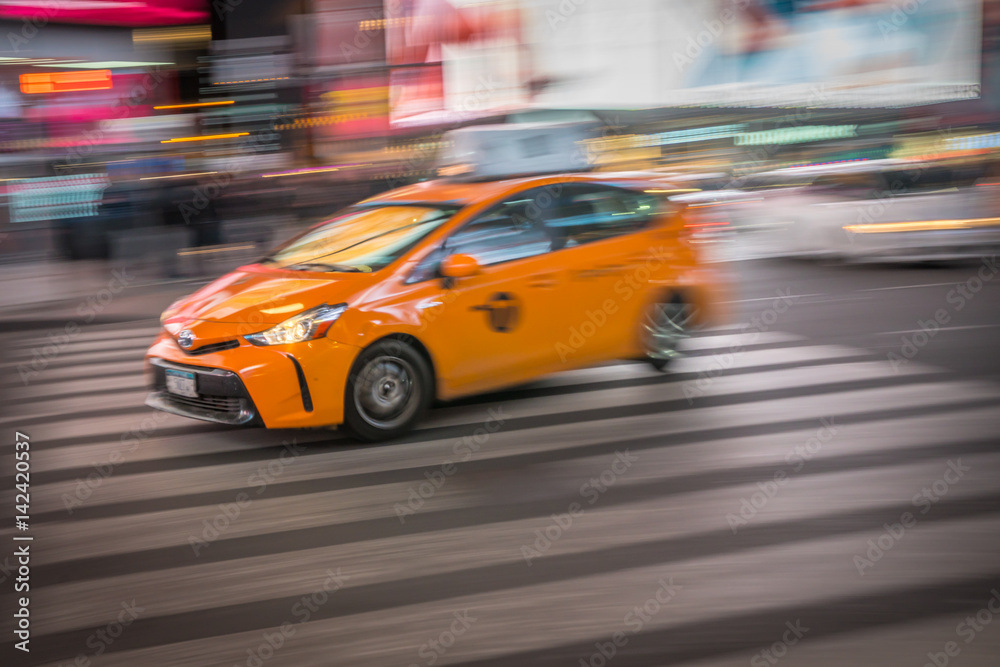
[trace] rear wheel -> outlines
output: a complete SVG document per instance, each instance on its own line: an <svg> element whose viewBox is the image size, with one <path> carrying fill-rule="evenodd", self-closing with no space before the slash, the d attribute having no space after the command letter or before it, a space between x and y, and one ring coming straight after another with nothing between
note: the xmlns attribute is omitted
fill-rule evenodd
<svg viewBox="0 0 1000 667"><path fill-rule="evenodd" d="M681 355L680 348L682 341L690 336L690 328L693 323L695 311L692 305L688 303L678 294L672 294L667 300L655 303L647 310L642 325L642 331L648 362L658 370L663 370L675 359Z"/></svg>
<svg viewBox="0 0 1000 667"><path fill-rule="evenodd" d="M432 398L432 375L427 361L413 346L401 340L391 339L376 343L362 352L354 364L345 392L345 426L358 438L369 441L381 441L401 435L411 430L428 406Z"/></svg>

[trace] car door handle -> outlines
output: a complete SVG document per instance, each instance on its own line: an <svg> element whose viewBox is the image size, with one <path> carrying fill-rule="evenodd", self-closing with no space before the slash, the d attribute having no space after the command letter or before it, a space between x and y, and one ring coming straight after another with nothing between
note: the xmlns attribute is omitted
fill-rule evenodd
<svg viewBox="0 0 1000 667"><path fill-rule="evenodd" d="M539 274L532 276L529 280L529 287L533 288L544 289L555 288L558 284L557 277L553 274Z"/></svg>

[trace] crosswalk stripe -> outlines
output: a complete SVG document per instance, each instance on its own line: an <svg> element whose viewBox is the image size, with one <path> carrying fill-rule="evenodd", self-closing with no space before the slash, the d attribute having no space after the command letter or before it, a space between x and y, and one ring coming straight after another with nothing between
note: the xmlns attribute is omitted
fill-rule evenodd
<svg viewBox="0 0 1000 667"><path fill-rule="evenodd" d="M772 365L802 364L864 356L872 356L870 352L854 348L831 345L803 345L792 347L783 347L771 349L751 349L731 354L725 349L717 355L690 357L680 357L671 363L669 375L688 373L714 373ZM648 376L650 372L648 364L639 362L628 364L618 363L563 372L537 380L532 386L549 387L626 379Z"/></svg>
<svg viewBox="0 0 1000 667"><path fill-rule="evenodd" d="M30 364L12 364L7 367L4 374L6 378L0 385L8 387L7 391L16 391L18 387L41 383L60 383L66 380L78 380L90 378L127 377L142 376L143 368L143 362L140 358L129 361L98 362L65 367L58 366L33 368Z"/></svg>
<svg viewBox="0 0 1000 667"><path fill-rule="evenodd" d="M683 341L681 348L686 351L691 351L711 349L739 349L744 347L793 342L799 342L806 339L800 336L780 331L754 331L756 332L709 335L697 335Z"/></svg>
<svg viewBox="0 0 1000 667"><path fill-rule="evenodd" d="M150 319L125 325L118 324L98 325L91 325L81 322L77 325L81 328L70 337L70 344L84 342L140 338L145 337L154 337L161 331L161 327ZM47 338L51 332L55 337L62 334L69 335L65 330L56 329L50 332L46 331L40 332L42 339Z"/></svg>
<svg viewBox="0 0 1000 667"><path fill-rule="evenodd" d="M133 347L123 346L115 349L105 350L79 351L65 351L46 357L47 368L63 368L109 362L133 361L142 359L149 344ZM30 364L35 355L32 354L14 355L11 365Z"/></svg>
<svg viewBox="0 0 1000 667"><path fill-rule="evenodd" d="M59 355L68 355L117 350L138 350L145 351L155 339L155 334L139 334L131 336L116 336L90 340L72 340L59 346ZM12 347L21 356L32 357L32 350L38 349L53 341L47 337L42 337L33 342L26 342Z"/></svg>
<svg viewBox="0 0 1000 667"><path fill-rule="evenodd" d="M1000 533L999 455L993 446L1000 387L913 362L895 370L881 354L860 348L817 344L784 331L745 332L741 326L716 329L686 341L688 353L661 375L644 363L622 362L550 375L527 385L452 402L430 412L415 432L395 442L363 447L330 430L279 431L227 429L145 409L142 352L160 327L147 322L88 329L25 386L17 375L33 347L17 345L3 366L17 399L5 406L0 424L32 432L32 534L41 548L33 551L32 636L44 644L34 659L56 666L87 650L87 638L118 616L125 596L143 607L141 619L100 658L103 665L242 664L284 618L297 624L278 661L326 665L334 645L338 665L428 664L419 651L467 608L481 619L437 661L447 665L583 664L632 609L655 593L660 578L674 578L680 592L637 634L623 665L655 667L669 654L671 664L746 664L759 632L738 630L731 646L677 641L689 631L706 638L714 624L780 617L807 609L827 620L818 637L840 622L825 609L875 600L917 600L900 606L903 620L916 624L942 591L972 591L1000 575L994 561ZM920 522L863 578L852 559L906 510ZM327 565L347 575L346 585L304 623L292 618L295 603L322 586ZM924 515L916 500L957 461L964 473ZM525 550L555 525L560 533L526 563ZM12 470L13 448L0 443L0 469ZM556 521L575 501L581 511L566 528ZM148 432L134 447L121 440L133 428ZM497 412L505 420L494 433L481 428ZM283 442L305 446L282 459ZM0 491L0 502L14 504L10 485ZM834 637L825 643L845 650L851 641ZM448 459L456 462L454 475L441 472ZM16 532L5 525L0 540ZM782 578L793 567L802 576Z"/></svg>
<svg viewBox="0 0 1000 667"><path fill-rule="evenodd" d="M38 404L49 405L56 401L80 399L89 403L97 396L134 393L138 391L145 392L147 384L143 375L130 378L115 376L98 379L85 379L60 383L59 388L54 391L52 386L37 384L16 388L16 395L7 399L7 406L16 405L29 408Z"/></svg>
<svg viewBox="0 0 1000 667"><path fill-rule="evenodd" d="M39 518L48 512L67 517L64 493L81 500L73 507L74 517L94 506L123 503L119 512L140 512L154 497L145 490L143 503L126 502L134 487L171 489L174 484L189 490L184 496L195 498L213 492L221 503L248 485L255 472L269 484L268 497L305 482L320 480L331 487L344 480L408 479L419 486L425 471L433 475L444 461L469 456L469 461L458 463L461 470L473 470L497 458L511 461L532 460L535 467L559 455L559 468L569 470L594 457L605 456L616 447L644 452L644 460L664 458L680 475L744 466L787 463L785 456L801 463L805 455L793 454L791 448L808 440L788 432L678 444L663 439L676 433L668 421L649 426L644 441L614 439L622 425L610 429L601 425L573 428L561 435L537 431L544 439L543 446L525 441L522 434L507 437L501 430L475 452L462 449L462 457L455 454L452 440L409 443L398 449L388 446L385 457L375 457L365 449L327 451L306 447L302 465L279 465L280 443L273 435L267 449L247 451L252 444L240 441L200 443L185 437L146 441L132 452L118 448L87 446L43 453L34 470L52 472L42 463L50 456L62 464L75 464L61 482L34 486ZM952 411L946 420L937 415L878 421L838 427L845 430L819 454L808 453L810 462L831 456L854 455L952 441L957 447L967 440L991 437L995 427L995 408ZM243 463L219 464L215 453L253 453L252 458ZM180 456L205 458L197 468L193 462L164 468L163 463ZM950 421L959 421L968 427L960 437L951 432ZM136 475L127 466L129 462L153 464ZM650 453L650 444L658 438L667 448ZM602 443L607 445L601 454L586 454ZM87 482L88 475L98 472L98 482ZM13 463L13 456L5 456L0 461ZM692 470L687 462L699 462ZM405 460L396 455L405 451Z"/></svg>
<svg viewBox="0 0 1000 667"><path fill-rule="evenodd" d="M296 516L299 528L396 517L395 502L404 502L420 481L404 480L358 488L315 492L286 497L263 498L253 504L252 510L258 512L262 506L275 508L268 523L252 520L240 523L227 534L227 538L243 535L257 535L286 527L281 512L289 512ZM187 507L119 517L111 517L51 526L46 529L76 532L80 540L79 550L96 549L95 555L126 552L134 548L153 548L187 543L187 538L206 516L205 507ZM134 496L137 489L143 489L143 497L152 498L203 492L219 488L213 479L191 475L194 479L188 484L183 471L162 474L139 475L134 479L109 477L89 503L120 502ZM469 500L461 491L469 491L462 485L452 485L426 499L421 511L442 511L460 507ZM242 471L228 482L248 486L251 493L257 493L262 483L279 479L285 474L291 474L294 463L276 467L270 478L265 467L253 481ZM813 405L807 408L804 399L785 399L785 406L799 408L803 417L814 415L816 420L830 416L828 404L813 398ZM45 493L37 498L37 511L51 511L62 508L62 494ZM494 455L510 456L510 451L490 445ZM724 412L715 418L724 424L735 415ZM754 421L738 418L741 427ZM68 485L55 486L72 495ZM924 394L929 398L937 393L933 388ZM905 400L916 401L918 395L912 393ZM505 434L499 432L501 442L506 441ZM10 531L0 530L0 536ZM75 547L63 553L75 552ZM518 434L509 434L513 440ZM240 491L231 494L236 498Z"/></svg>
<svg viewBox="0 0 1000 667"><path fill-rule="evenodd" d="M532 443L523 432L505 433L502 428L484 439L481 446L477 439L463 445L460 438L381 446L382 457L363 450L345 452L336 450L317 453L315 448L306 454L307 465L278 464L275 459L300 451L297 446L285 451L280 443L293 443L307 448L310 435L303 437L273 434L264 438L271 449L242 463L219 464L141 473L146 499L174 495L182 488L187 495L238 488L249 483L254 474L273 466L280 470L281 483L398 470L404 465L408 468L437 465L447 457L467 456L482 460L548 451L571 451L589 443L614 441L616 431L606 429L599 423L580 426L570 426L562 436L538 431L543 444ZM80 477L85 477L99 469L112 471L101 475L100 488L86 494L89 504L120 502L134 492L134 477L115 468L111 461L159 461L170 457L202 453L200 444L148 442L134 445L131 439L127 445L118 442L108 446L82 448L78 451L72 447L40 452L41 470L47 470L45 462L53 458L63 465L76 464L80 476L56 483L35 486L36 511L54 511L63 507L62 494L73 494ZM641 432L651 435L665 435L681 431L682 422L661 419L656 423L645 425ZM247 443L237 437L209 452L247 450ZM498 415L517 416L509 404L501 404ZM969 424L969 432L984 437L987 433L976 431L974 422ZM726 408L707 408L720 411L720 416L726 416ZM405 452L405 460L398 457Z"/></svg>
<svg viewBox="0 0 1000 667"><path fill-rule="evenodd" d="M286 656L315 655L336 645L338 663L357 665L407 664L420 646L449 627L455 612L470 611L475 621L464 641L456 641L448 654L449 662L473 659L489 646L493 655L513 654L552 647L552 638L584 644L623 628L629 612L666 586L663 606L644 623L643 633L700 623L722 623L729 615L794 610L810 603L832 604L853 596L889 595L908 591L915 582L949 585L966 592L961 583L996 575L990 556L996 546L991 534L1000 528L1000 518L994 516L961 522L963 549L950 551L946 568L919 556L919 550L932 549L954 531L954 525L930 525L907 536L909 549L897 551L888 576L873 578L851 577L851 557L866 540L882 532L878 525L866 533L841 535L698 558L578 575L568 568L549 581L481 590L502 585L490 580L469 581L470 594L450 596L439 584L434 593L410 604L385 608L380 596L369 594L360 602L363 589L344 577L345 586L319 599L330 604L318 605L289 641ZM317 567L309 572L312 585L263 604L227 605L160 618L153 616L138 621L122 643L128 652L111 651L101 661L108 665L160 664L233 664L262 641L261 633L286 619L292 623L295 601L322 587L326 569ZM818 572L837 573L837 584L820 575L806 582L782 576L790 569L805 563ZM523 574L518 579L537 579L543 573L541 561L532 568L517 564ZM347 599L362 610L346 616L341 610ZM394 642L385 642L385 627L393 627ZM510 641L510 628L521 627L516 643ZM355 573L341 566L341 576L352 577ZM89 629L75 633L85 638ZM456 573L459 582L469 580ZM565 659L556 664L573 664Z"/></svg>
<svg viewBox="0 0 1000 667"><path fill-rule="evenodd" d="M107 372L103 371L75 379L50 378L48 373L42 372L35 376L29 376L26 382L19 381L9 382L5 392L13 399L19 401L42 402L53 395L89 395L93 391L101 391L130 386L142 386L146 383L143 374L130 371L122 372Z"/></svg>
<svg viewBox="0 0 1000 667"><path fill-rule="evenodd" d="M606 390L598 389L582 394L561 394L505 402L520 417L556 415L570 412L579 413L589 409L602 410L627 406L633 409L647 404L673 402L689 407L719 397L815 387L819 388L839 382L864 381L896 381L888 364L881 362L858 362L854 363L758 372L751 375L727 375L716 377L707 377L682 383L669 383L653 386L632 386ZM446 426L470 423L469 406L442 408L429 413L426 426ZM1000 389L983 383L981 396L1000 396ZM923 369L913 367L912 374L922 373Z"/></svg>
<svg viewBox="0 0 1000 667"><path fill-rule="evenodd" d="M333 562L353 573L353 586L427 576L474 567L521 561L528 567L522 546L535 544L539 532L555 522L549 515L485 525L389 537L265 556L253 556L233 562L200 564L193 549L171 569L152 576L147 572L56 586L51 589L52 604L61 604L70 599L89 599L96 604L102 598L115 605L120 590L127 590L146 600L167 581L189 580L200 590L176 590L173 606L149 613L177 613L197 599L196 608L212 608L221 596L233 604L309 592L292 588L295 578L288 570L312 561ZM755 482L618 505L611 504L599 494L578 494L575 498L582 510L539 559L584 553L611 545L620 546L731 531L727 515L739 515L743 502L761 491ZM791 479L775 489L773 497L744 523L758 528L808 518L819 514L848 513L880 506L906 504L919 489L913 479L935 479L948 469L947 458L917 463L896 464L878 468L835 472ZM948 493L949 501L997 491L990 483L1000 469L1000 453L960 457L973 470ZM594 463L587 472L567 474L571 489L553 473L552 483L571 492L551 500L551 512L565 514L578 480L601 474L613 456ZM648 452L638 458L637 469L623 471L621 480L605 492L613 495L620 483L634 481L632 475L664 471L648 461ZM476 544L477 558L472 564L455 544ZM271 573L247 588L244 572L248 570ZM682 528L661 521L662 517L684 511ZM245 507L248 516L235 518L236 523L261 518L249 515L263 499ZM203 517L210 519L219 513L218 508L201 508ZM199 521L192 535L206 538ZM480 493L482 504L488 504L491 493ZM200 581L213 581L211 589L200 588ZM210 553L213 545L208 541L200 549ZM804 441L810 433L790 434Z"/></svg>
<svg viewBox="0 0 1000 667"><path fill-rule="evenodd" d="M67 357L59 355L36 362L28 358L0 364L0 370L7 371L36 371L38 375L57 373L72 373L74 369L100 367L107 365L127 363L142 363L143 355L138 353L132 354L125 354L113 352L93 352Z"/></svg>

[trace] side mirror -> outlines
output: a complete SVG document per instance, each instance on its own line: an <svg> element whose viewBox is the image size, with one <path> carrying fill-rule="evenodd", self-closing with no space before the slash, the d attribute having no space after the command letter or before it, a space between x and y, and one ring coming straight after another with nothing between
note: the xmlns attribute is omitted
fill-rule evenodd
<svg viewBox="0 0 1000 667"><path fill-rule="evenodd" d="M480 266L475 257L467 254L454 254L444 259L441 264L440 269L441 275L447 278L456 279L469 277L480 273Z"/></svg>

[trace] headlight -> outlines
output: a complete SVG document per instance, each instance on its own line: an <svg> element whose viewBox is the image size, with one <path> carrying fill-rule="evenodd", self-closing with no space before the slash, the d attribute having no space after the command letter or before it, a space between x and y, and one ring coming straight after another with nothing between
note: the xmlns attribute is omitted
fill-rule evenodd
<svg viewBox="0 0 1000 667"><path fill-rule="evenodd" d="M263 346L296 343L321 337L326 333L332 323L336 321L347 308L347 303L332 306L324 305L302 312L265 331L243 336L254 345Z"/></svg>

